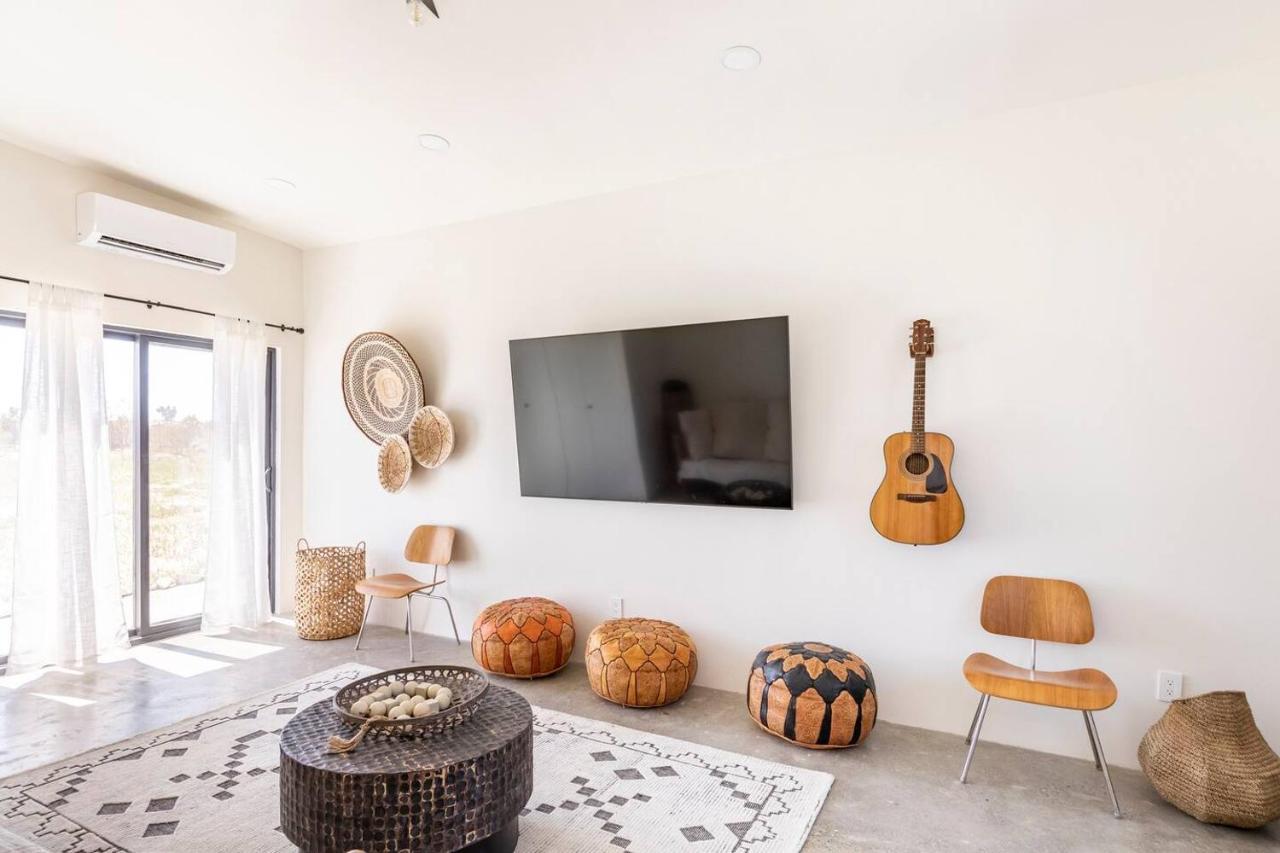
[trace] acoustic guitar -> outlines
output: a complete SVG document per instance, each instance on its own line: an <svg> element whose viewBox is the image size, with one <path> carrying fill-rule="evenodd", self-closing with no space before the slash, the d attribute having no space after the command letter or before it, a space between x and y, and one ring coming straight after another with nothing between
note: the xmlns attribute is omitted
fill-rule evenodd
<svg viewBox="0 0 1280 853"><path fill-rule="evenodd" d="M915 545L943 543L955 537L964 524L964 508L951 478L954 445L947 435L925 431L925 361L934 354L934 332L928 320L920 319L913 324L909 349L915 364L912 427L911 431L890 435L884 444L885 476L871 503L870 512L872 524L881 535L893 541Z"/></svg>

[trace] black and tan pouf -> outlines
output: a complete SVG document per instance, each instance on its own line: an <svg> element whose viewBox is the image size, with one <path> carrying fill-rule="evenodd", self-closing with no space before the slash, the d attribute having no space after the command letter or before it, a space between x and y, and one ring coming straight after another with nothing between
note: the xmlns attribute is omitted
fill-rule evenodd
<svg viewBox="0 0 1280 853"><path fill-rule="evenodd" d="M823 643L806 642L773 645L764 649L756 656L749 678L746 698L748 713L765 730L794 743L809 748L840 748L857 745L866 740L875 724L877 709L874 680L869 666L859 657L843 649Z"/></svg>

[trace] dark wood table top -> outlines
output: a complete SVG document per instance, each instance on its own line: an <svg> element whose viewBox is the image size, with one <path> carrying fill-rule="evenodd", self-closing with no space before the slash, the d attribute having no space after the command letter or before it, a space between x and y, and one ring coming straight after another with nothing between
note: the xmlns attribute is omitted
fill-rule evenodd
<svg viewBox="0 0 1280 853"><path fill-rule="evenodd" d="M421 738L407 738L370 732L352 753L330 754L327 747L329 737L335 733L347 738L356 730L344 723L327 700L315 704L301 712L287 724L280 737L281 756L313 769L348 774L372 774L430 772L475 759L500 749L532 728L532 713L528 701L514 691L491 684L474 715L443 733Z"/></svg>

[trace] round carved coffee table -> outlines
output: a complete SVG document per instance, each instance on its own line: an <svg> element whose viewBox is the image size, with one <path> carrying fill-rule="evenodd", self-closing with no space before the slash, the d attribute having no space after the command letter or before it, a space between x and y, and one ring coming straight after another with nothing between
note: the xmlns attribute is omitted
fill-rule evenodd
<svg viewBox="0 0 1280 853"><path fill-rule="evenodd" d="M280 741L280 800L281 830L305 853L345 853L354 849L374 853L443 853L460 850L511 853L518 838L518 815L532 793L532 715L528 701L511 690L491 684L474 715L445 733L419 739L368 736L351 754L331 754L326 749L330 734L350 734L327 700L305 709L284 727Z"/></svg>

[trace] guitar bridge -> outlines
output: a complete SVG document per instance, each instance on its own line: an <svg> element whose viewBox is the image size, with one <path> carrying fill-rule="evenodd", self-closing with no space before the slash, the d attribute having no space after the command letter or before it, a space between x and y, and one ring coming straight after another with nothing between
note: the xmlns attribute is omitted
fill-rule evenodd
<svg viewBox="0 0 1280 853"><path fill-rule="evenodd" d="M921 503L934 502L938 499L936 495L928 494L929 495L916 494L898 493L896 499L910 503Z"/></svg>

